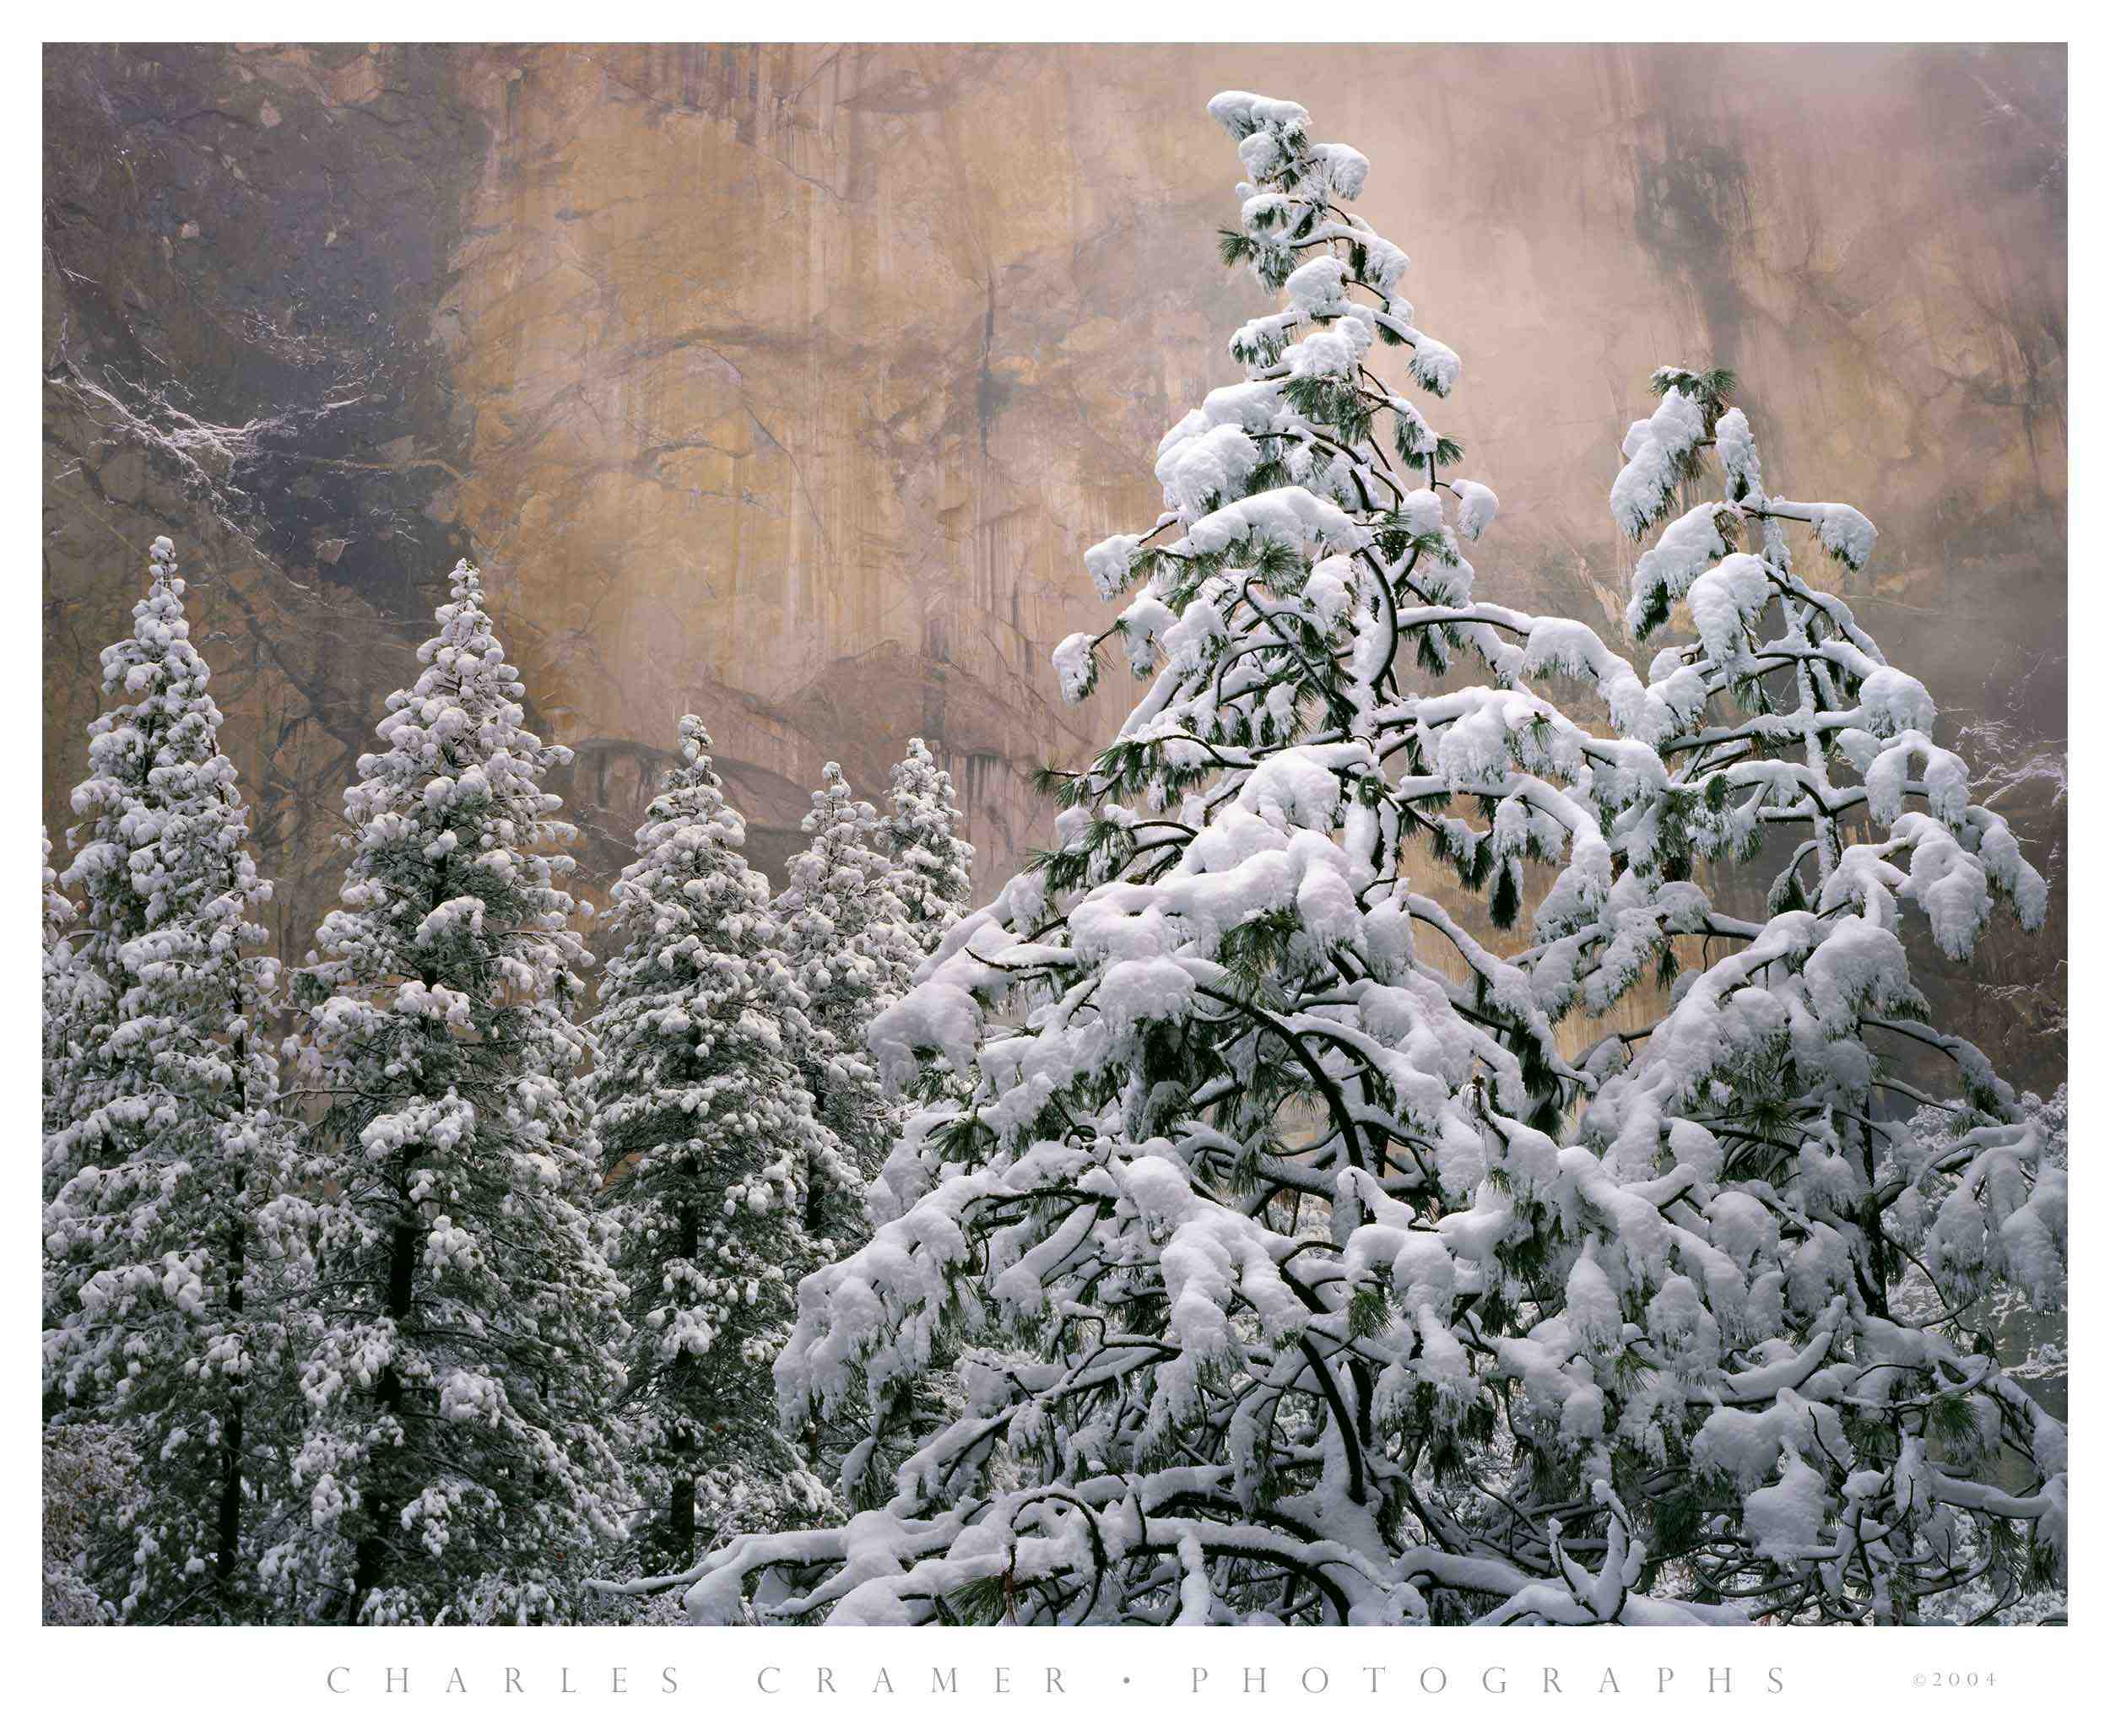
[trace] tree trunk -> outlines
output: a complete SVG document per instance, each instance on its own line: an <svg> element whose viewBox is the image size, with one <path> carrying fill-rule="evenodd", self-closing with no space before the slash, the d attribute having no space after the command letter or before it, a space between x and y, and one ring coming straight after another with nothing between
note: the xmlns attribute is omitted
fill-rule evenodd
<svg viewBox="0 0 2110 1736"><path fill-rule="evenodd" d="M231 1375L229 1410L222 1430L219 1498L218 1502L215 1576L223 1618L231 1614L235 1576L241 1557L241 1523L245 1411L241 1375ZM246 1256L246 1229L238 1203L246 1187L236 1189L237 1208L230 1225L229 1256L231 1274L229 1293L230 1318L240 1322L245 1308L242 1274Z"/></svg>
<svg viewBox="0 0 2110 1736"><path fill-rule="evenodd" d="M691 1470L684 1468L674 1479L671 1490L668 1520L670 1571L679 1571L695 1565L696 1533L695 1479ZM688 1465L695 1447L694 1436L684 1426L675 1432L675 1450Z"/></svg>
<svg viewBox="0 0 2110 1736"><path fill-rule="evenodd" d="M821 1234L825 1185L825 1166L819 1161L809 1161L807 1171L807 1192L803 1211L803 1227L809 1236L818 1238ZM816 1079L811 1081L815 1120L825 1127L826 1095L825 1085Z"/></svg>
<svg viewBox="0 0 2110 1736"><path fill-rule="evenodd" d="M387 1555L387 1530L392 1510L398 1505L392 1496L397 1480L391 1461L399 1449L377 1443L373 1454L374 1475L370 1485L365 1523L357 1550L348 1620L355 1622L369 1595L379 1586ZM400 1219L392 1235L387 1306L389 1319L400 1323L410 1310L416 1265L418 1225L413 1218ZM376 1400L385 1412L399 1413L404 1389L392 1357L375 1386Z"/></svg>
<svg viewBox="0 0 2110 1736"><path fill-rule="evenodd" d="M244 1435L244 1407L238 1395L233 1401L222 1431L221 1481L218 1512L218 1539L215 1576L223 1618L231 1615L236 1598L233 1585L240 1555L241 1492L241 1460Z"/></svg>
<svg viewBox="0 0 2110 1736"><path fill-rule="evenodd" d="M696 1531L695 1457L699 1443L684 1410L673 1434L674 1475L670 1493L668 1524L668 1551L675 1570L693 1565ZM694 1188L698 1169L693 1155L684 1158L681 1171L684 1183L679 1209L679 1246L693 1267L700 1249L701 1217ZM693 1359L685 1347L677 1352L672 1376L672 1397L675 1407L685 1407L689 1401L685 1377Z"/></svg>
<svg viewBox="0 0 2110 1736"><path fill-rule="evenodd" d="M219 1496L218 1504L215 1582L223 1620L231 1616L236 1574L241 1559L241 1484L245 1408L241 1374L237 1371L230 1376L229 1412L222 1429ZM239 1331L245 1316L246 1220L247 1174L245 1167L234 1176L228 1223L228 1316ZM247 1111L246 1075L247 1035L244 1029L234 1041L235 1077L242 1084L242 1109ZM235 1010L239 1021L245 1011L237 992Z"/></svg>

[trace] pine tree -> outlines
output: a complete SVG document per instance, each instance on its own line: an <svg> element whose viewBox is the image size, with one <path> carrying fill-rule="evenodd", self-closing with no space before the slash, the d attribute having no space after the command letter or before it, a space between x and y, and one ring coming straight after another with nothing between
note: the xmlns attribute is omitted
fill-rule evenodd
<svg viewBox="0 0 2110 1736"><path fill-rule="evenodd" d="M800 1067L820 1119L835 1139L839 1157L809 1171L803 1216L809 1236L830 1242L856 1235L864 1220L858 1193L885 1158L901 1122L865 1052L865 1031L873 1015L906 992L919 961L909 912L901 901L883 825L871 804L854 798L836 764L830 762L802 827L811 841L788 864L787 885L774 901L781 949L805 1002L813 1038L801 1048Z"/></svg>
<svg viewBox="0 0 2110 1736"><path fill-rule="evenodd" d="M632 1335L625 1416L633 1480L657 1517L641 1534L640 1561L648 1570L692 1562L701 1527L706 1539L805 1520L826 1509L826 1498L776 1428L771 1365L793 1317L793 1284L816 1263L801 1214L805 1176L833 1161L833 1139L818 1122L798 1063L816 1041L776 937L766 880L744 862L744 820L723 798L701 721L682 717L679 754L636 834L637 856L616 884L609 923L620 949L608 961L591 1030L600 1060L586 1091L606 1164Z"/></svg>
<svg viewBox="0 0 2110 1736"><path fill-rule="evenodd" d="M890 852L897 869L896 892L908 916L914 949L920 958L930 955L971 906L973 850L964 836L964 819L956 807L954 781L920 738L910 740L906 756L893 768L887 830Z"/></svg>
<svg viewBox="0 0 2110 1736"><path fill-rule="evenodd" d="M321 923L318 958L295 979L307 1021L295 1047L328 1103L306 1192L318 1199L313 1322L300 1378L313 1416L294 1465L306 1525L267 1565L292 1604L312 1615L367 1623L524 1621L565 1616L593 1550L619 1533L626 1500L605 1405L621 1375L614 1343L623 1291L606 1263L597 1152L574 1103L585 1041L570 1017L588 954L568 926L576 902L559 884L571 835L542 779L569 756L523 727L522 685L495 633L475 570L457 565L414 685L390 696L379 752L364 755L345 801L352 854L339 907Z"/></svg>
<svg viewBox="0 0 2110 1736"><path fill-rule="evenodd" d="M71 1071L68 1063L77 975L73 968L73 930L78 913L75 905L58 888L58 871L51 865L49 827L41 827L42 898L41 912L41 1039L43 1133L49 1135L60 1124Z"/></svg>
<svg viewBox="0 0 2110 1736"><path fill-rule="evenodd" d="M279 1363L281 1339L254 1220L278 1191L291 1157L292 1130L278 1115L276 1067L260 1032L278 972L256 912L271 895L247 850L248 823L230 761L220 752L208 666L192 646L172 544L162 538L152 545L148 593L135 608L133 633L103 652L105 690L123 696L90 730L90 776L74 790L76 856L63 880L79 895L78 912L47 895L46 924L81 928L71 943L46 929L46 1402L59 1421L121 1425L139 1461L111 1522L130 1550L114 1600L124 1619L159 1621L241 1619L252 1606L253 1522L244 1493L267 1469L252 1441L252 1382Z"/></svg>
<svg viewBox="0 0 2110 1736"><path fill-rule="evenodd" d="M1986 1057L1934 1025L1912 982L1907 943L1967 957L1998 897L2037 922L2046 888L1934 733L1934 705L1793 552L1799 526L1849 568L1869 559L1874 530L1853 508L1772 498L1725 374L1665 369L1657 410L1628 434L1614 511L1638 534L1687 501L1635 571L1632 630L1693 623L1641 676L1587 626L1480 601L1466 554L1498 506L1419 403L1380 380L1381 346L1436 397L1457 381L1458 357L1411 323L1400 251L1345 211L1369 166L1350 147L1313 142L1301 107L1234 91L1213 100L1249 176L1225 251L1287 300L1232 338L1247 379L1212 393L1160 446L1165 515L1085 556L1105 596L1138 588L1112 627L1149 690L1106 752L1061 776L1056 846L954 932L912 993L871 1022L874 1054L926 1095L874 1192L890 1204L869 1244L809 1279L777 1376L788 1422L814 1410L882 1435L908 1390L958 1377L967 1409L914 1444L885 1503L840 1529L745 1539L691 1569L691 1615L850 1621L1531 1622L1897 1621L1965 1582L2008 1604L2064 1567L2064 1430L1950 1314L1996 1279L2056 1306L2063 1283L2064 1172ZM1055 657L1073 698L1096 679L1098 641L1077 635ZM1939 1290L1939 1312L1912 1309L1900 1279L1918 1261ZM1619 1008L1615 1036L1577 1038L1569 1015ZM1926 1095L1960 1100L1931 1138L1909 1118ZM1669 1005L1627 998L1653 965ZM1736 865L1764 852L1770 897Z"/></svg>

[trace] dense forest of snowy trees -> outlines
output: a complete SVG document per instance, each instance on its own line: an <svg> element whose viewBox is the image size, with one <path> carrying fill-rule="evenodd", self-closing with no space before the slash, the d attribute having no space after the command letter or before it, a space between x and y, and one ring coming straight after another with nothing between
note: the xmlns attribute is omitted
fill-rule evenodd
<svg viewBox="0 0 2110 1736"><path fill-rule="evenodd" d="M67 869L43 862L44 1294L47 1617L68 1621L520 1621L606 1615L580 1591L592 1572L690 1561L697 1548L766 1523L841 1512L774 1421L770 1357L790 1329L795 1284L856 1230L861 1192L901 1120L863 1053L863 1026L963 910L969 857L946 773L912 742L884 818L830 774L782 897L743 860L743 819L721 797L700 720L679 719L678 752L615 890L598 1009L586 1016L588 907L565 890L569 833L541 779L565 754L524 728L520 673L507 662L473 568L457 566L413 684L394 694L346 802L348 871L306 964L283 973L252 911L266 899L170 544L156 543L132 635L104 653L113 707L95 725Z"/></svg>
<svg viewBox="0 0 2110 1736"><path fill-rule="evenodd" d="M2066 1441L2002 1324L2064 1306L2065 1102L2018 1096L1913 986L1914 950L1967 959L1990 922L2042 922L2048 889L1936 730L1933 698L1870 640L1822 571L1868 562L1876 532L1856 508L1775 495L1726 371L1672 365L1620 444L1610 509L1641 552L1625 623L1646 673L1582 622L1523 613L1486 594L1469 559L1501 509L1433 419L1463 370L1404 299L1406 254L1350 211L1371 166L1293 104L1231 91L1210 103L1246 172L1221 253L1283 300L1230 339L1242 378L1209 393L1160 444L1160 516L1085 555L1114 622L1054 652L1066 696L1091 692L1111 646L1145 686L1121 732L1089 765L1052 771L1053 843L978 911L950 779L912 741L881 808L826 768L781 891L758 873L692 716L603 912L576 898L545 744L466 563L346 796L344 892L297 970L268 956L261 877L171 547L156 543L131 635L110 646L64 870L43 863L43 1335L47 1620L419 1623L644 1620L674 1593L693 1620L1090 1623L1882 1623L2013 1619L2059 1608L2065 1579ZM1660 1017L1631 1014L1644 981L1668 991Z"/></svg>

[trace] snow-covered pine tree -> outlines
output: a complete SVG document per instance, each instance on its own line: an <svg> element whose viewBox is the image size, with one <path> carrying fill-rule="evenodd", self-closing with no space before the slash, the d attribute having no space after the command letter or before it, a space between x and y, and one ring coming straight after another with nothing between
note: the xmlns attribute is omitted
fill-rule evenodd
<svg viewBox="0 0 2110 1736"><path fill-rule="evenodd" d="M522 684L494 630L476 571L457 565L414 685L395 693L345 803L352 854L341 904L319 927L319 956L295 976L306 1025L291 1046L328 1101L306 1192L318 1201L311 1333L300 1376L312 1415L293 1468L306 1525L266 1566L307 1617L371 1623L525 1621L565 1617L594 1550L620 1532L627 1500L605 1406L619 1382L620 1285L609 1269L595 1197L603 1177L576 1095L585 1041L571 1017L588 954L568 927L576 902L559 884L571 833L542 780L569 755L523 727Z"/></svg>
<svg viewBox="0 0 2110 1736"><path fill-rule="evenodd" d="M1637 630L1685 606L1697 636L1658 652L1646 681L1586 626L1480 601L1463 550L1495 515L1491 490L1442 473L1460 454L1376 369L1382 344L1403 345L1415 383L1442 395L1458 359L1410 323L1399 250L1345 212L1368 166L1351 148L1314 142L1297 105L1228 92L1212 101L1251 177L1226 251L1287 300L1232 338L1247 380L1211 393L1160 445L1165 516L1085 557L1108 598L1141 585L1115 625L1148 692L1094 765L1063 777L1057 847L955 931L912 992L873 1023L871 1045L897 1079L948 1061L878 1183L871 1243L809 1280L777 1380L788 1419L814 1408L879 1431L909 1390L957 1369L969 1406L900 1463L891 1500L841 1526L742 1540L691 1570L693 1617L859 1621L1550 1623L1909 1620L1925 1597L1972 1580L2004 1597L2064 1566L2064 1431L1979 1345L1900 1301L1900 1270L1923 1259L1950 1308L1995 1272L2053 1300L2064 1241L2063 1175L1983 1057L1931 1025L1907 974L1907 938L1967 953L1997 893L2035 922L2045 887L1933 735L1932 701L1797 565L1785 534L1798 520L1850 565L1869 549L1860 514L1770 498L1723 377L1671 370L1614 495L1629 530L1647 529L1718 460L1726 486L1671 523L1634 575ZM1653 963L1675 979L1668 1005L1570 1053L1563 1015L1615 1006ZM1969 1105L1932 1141L1908 1131L1915 1056L1960 1074ZM1772 909L1739 913L1731 859L1781 840ZM1073 698L1094 681L1096 641L1079 635L1055 659ZM1593 733L1548 695L1562 686L1612 727ZM1457 913L1483 889L1491 924ZM1503 941L1529 890L1529 929Z"/></svg>
<svg viewBox="0 0 2110 1736"><path fill-rule="evenodd" d="M679 753L636 835L637 855L614 886L609 924L619 949L607 961L591 1031L599 1060L587 1088L617 1230L616 1271L629 1287L630 1370L623 1411L633 1481L653 1517L634 1530L639 1564L649 1571L693 1562L698 1543L825 1513L830 1502L776 1427L771 1366L793 1319L795 1283L816 1264L800 1210L805 1176L832 1161L834 1139L818 1122L798 1063L814 1044L801 994L777 944L766 880L744 861L744 819L723 798L701 721L682 717Z"/></svg>
<svg viewBox="0 0 2110 1736"><path fill-rule="evenodd" d="M956 805L954 781L921 738L912 738L905 758L894 766L886 827L890 852L897 870L897 892L909 919L913 947L919 959L930 955L971 906L973 851L964 835L965 821Z"/></svg>
<svg viewBox="0 0 2110 1736"><path fill-rule="evenodd" d="M866 1052L866 1030L874 1015L906 992L922 959L889 852L886 827L870 803L855 798L837 764L830 761L802 826L811 841L787 865L787 884L773 901L782 950L805 1002L813 1039L802 1047L799 1066L820 1118L836 1142L836 1160L814 1168L807 1178L803 1220L809 1236L833 1244L858 1237L865 1224L861 1191L886 1155L901 1122Z"/></svg>
<svg viewBox="0 0 2110 1736"><path fill-rule="evenodd" d="M48 1409L57 1421L122 1427L138 1462L111 1522L125 1554L89 1569L127 1620L237 1620L254 1613L255 1519L246 1495L267 1473L254 1410L256 1379L279 1363L281 1339L255 1220L285 1178L294 1131L278 1114L276 1066L259 1030L277 981L257 911L271 895L248 851L248 822L231 762L220 752L208 666L192 646L172 544L160 538L149 550L149 589L133 611L133 633L103 652L104 688L121 698L90 729L90 775L73 792L75 857L62 879L78 896L73 940L47 939L44 1368ZM47 922L66 920L47 894Z"/></svg>
<svg viewBox="0 0 2110 1736"><path fill-rule="evenodd" d="M48 1136L61 1123L70 1070L66 1064L76 979L73 965L73 930L78 914L75 905L58 888L58 870L51 864L49 827L41 827L42 900L41 904L41 997L42 1128Z"/></svg>

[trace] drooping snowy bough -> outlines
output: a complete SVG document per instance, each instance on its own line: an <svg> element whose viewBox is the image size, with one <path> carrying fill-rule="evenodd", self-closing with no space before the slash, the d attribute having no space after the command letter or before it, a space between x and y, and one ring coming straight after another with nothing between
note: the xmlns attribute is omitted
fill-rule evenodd
<svg viewBox="0 0 2110 1736"><path fill-rule="evenodd" d="M1296 105L1227 92L1210 104L1247 166L1242 224L1224 246L1285 300L1231 340L1247 378L1210 394L1160 445L1166 513L1085 557L1117 621L1055 654L1070 696L1088 692L1109 639L1150 687L1093 765L1063 777L1058 846L953 931L909 995L871 1026L874 1054L923 1101L872 1191L870 1243L806 1280L776 1382L787 1425L814 1410L865 1432L844 1485L888 1470L891 1495L837 1528L742 1539L679 1577L697 1620L1619 1623L1907 1620L1960 1586L2004 1603L2064 1571L2064 1432L1958 1320L1996 1282L2056 1304L2064 1279L2064 1173L1985 1057L1929 1022L1907 948L1967 955L1998 901L2037 923L2046 887L1935 734L1934 705L1803 563L1867 560L1874 530L1853 508L1773 497L1726 375L1663 369L1656 411L1627 435L1612 507L1629 533L1658 533L1636 570L1630 625L1641 639L1686 620L1642 673L1587 626L1481 601L1465 553L1496 514L1423 403L1380 378L1388 347L1422 393L1447 394L1459 360L1413 323L1399 250L1345 211L1368 167L1352 149L1314 142ZM1563 1039L1655 971L1668 991L1602 1041ZM934 1380L960 1382L965 1413L918 1437L898 1424Z"/></svg>

